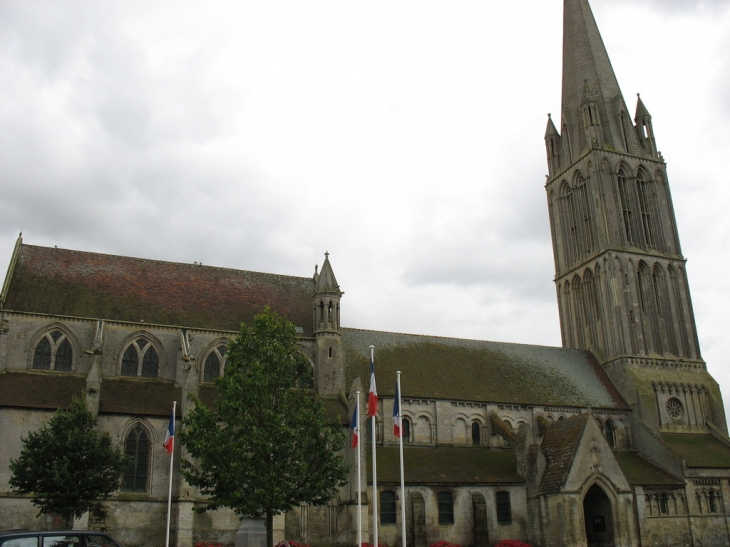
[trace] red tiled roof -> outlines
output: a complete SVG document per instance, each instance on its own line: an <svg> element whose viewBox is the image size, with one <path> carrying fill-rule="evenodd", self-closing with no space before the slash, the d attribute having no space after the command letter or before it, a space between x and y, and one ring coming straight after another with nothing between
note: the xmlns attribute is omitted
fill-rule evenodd
<svg viewBox="0 0 730 547"><path fill-rule="evenodd" d="M248 322L267 305L303 329L306 336L312 334L312 279L189 264L166 262L22 244L8 286L4 308L8 310L90 318L234 331L239 330L241 322Z"/></svg>

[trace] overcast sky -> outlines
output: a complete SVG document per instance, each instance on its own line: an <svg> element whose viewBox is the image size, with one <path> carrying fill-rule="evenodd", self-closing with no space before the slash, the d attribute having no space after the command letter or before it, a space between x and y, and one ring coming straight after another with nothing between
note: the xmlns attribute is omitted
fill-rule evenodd
<svg viewBox="0 0 730 547"><path fill-rule="evenodd" d="M342 290L344 326L547 345L561 345L544 184L547 171L543 138L548 111L560 119L562 6L561 0L483 1L368 1L126 2L0 0L0 271L5 272L19 232L31 244L303 276L311 275L327 250ZM652 115L658 146L666 159L703 355L730 403L730 305L729 176L722 173L730 148L730 0L593 0L593 9L626 101L633 111L638 91Z"/></svg>

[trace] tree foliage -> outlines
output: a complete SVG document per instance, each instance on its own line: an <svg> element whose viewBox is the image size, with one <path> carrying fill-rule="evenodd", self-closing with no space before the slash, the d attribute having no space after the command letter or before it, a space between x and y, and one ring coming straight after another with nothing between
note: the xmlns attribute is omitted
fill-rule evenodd
<svg viewBox="0 0 730 547"><path fill-rule="evenodd" d="M240 335L229 344L224 375L216 380L217 394L215 410L207 408L199 400L184 421L180 437L192 460L182 461L182 472L187 481L208 497L204 510L227 506L241 517L267 517L268 544L272 545L271 530L272 517L302 503L317 505L327 504L347 477L347 466L337 451L345 446L345 432L341 426L328 421L321 401L312 390L303 388L311 382L311 365L298 348L293 325L268 308L256 317L252 328L242 325Z"/></svg>
<svg viewBox="0 0 730 547"><path fill-rule="evenodd" d="M22 440L23 447L19 457L10 461L11 477L9 483L14 492L20 494L32 494L32 503L41 510L39 514L58 514L64 519L66 527L70 528L74 517L79 517L86 512L99 509L100 502L117 490L128 461L121 449L113 445L109 434L96 431L96 418L87 408L84 399L73 398L69 409L58 409L48 423Z"/></svg>

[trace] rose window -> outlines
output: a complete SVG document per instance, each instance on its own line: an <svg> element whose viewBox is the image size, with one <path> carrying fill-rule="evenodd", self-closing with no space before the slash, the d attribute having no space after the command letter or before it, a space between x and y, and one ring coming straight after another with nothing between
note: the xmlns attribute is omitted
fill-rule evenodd
<svg viewBox="0 0 730 547"><path fill-rule="evenodd" d="M674 398L670 398L666 404L666 409L669 416L674 419L679 419L682 415L683 410L682 403L678 399Z"/></svg>

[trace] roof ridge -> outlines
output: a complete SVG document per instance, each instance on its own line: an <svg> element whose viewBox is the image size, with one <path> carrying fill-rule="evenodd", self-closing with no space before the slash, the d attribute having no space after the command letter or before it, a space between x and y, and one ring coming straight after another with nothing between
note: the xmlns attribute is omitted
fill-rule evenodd
<svg viewBox="0 0 730 547"><path fill-rule="evenodd" d="M566 348L559 346L552 346L541 344L536 344L513 342L500 341L484 339L470 338L460 338L453 336L449 336L392 331L388 331L350 327L342 327L343 331L349 330L350 331L371 332L375 333L399 335L412 336L424 338L433 338L451 340L478 342L486 342L503 345L518 346L525 346L552 349L581 353L590 355L590 351L571 348Z"/></svg>
<svg viewBox="0 0 730 547"><path fill-rule="evenodd" d="M311 276L297 276L286 274L281 274L236 268L223 266L205 265L201 263L178 262L170 260L165 260L145 258L116 254L90 251L33 245L22 243L21 246L31 248L44 249L87 255L93 255L110 257L126 259L146 263L154 263L175 265L182 266L205 268L209 270L218 270L256 274L265 276L290 278L312 282Z"/></svg>

